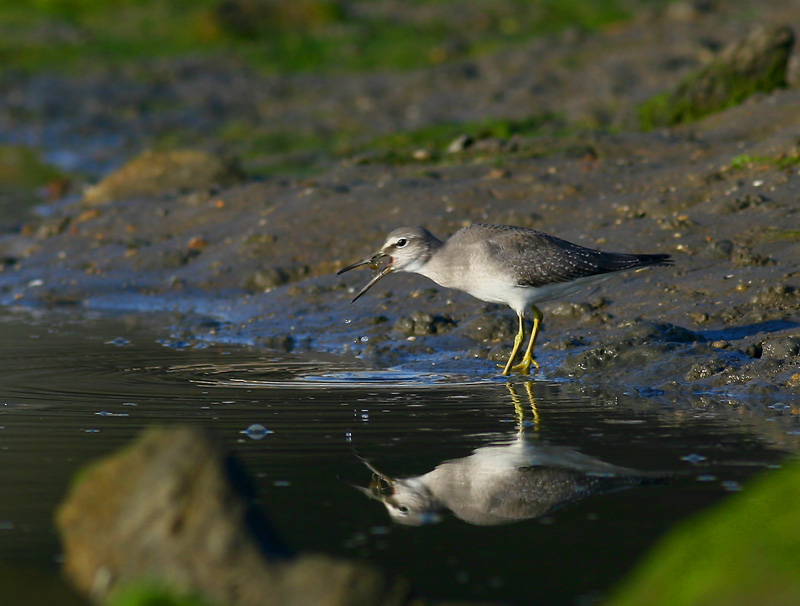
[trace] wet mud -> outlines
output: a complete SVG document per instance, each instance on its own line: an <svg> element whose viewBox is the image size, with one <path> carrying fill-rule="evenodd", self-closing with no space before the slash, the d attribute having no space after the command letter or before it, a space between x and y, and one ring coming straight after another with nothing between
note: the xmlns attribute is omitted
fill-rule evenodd
<svg viewBox="0 0 800 606"><path fill-rule="evenodd" d="M4 76L13 93L3 101L3 126L22 137L45 132L54 150L69 147L94 183L144 150L170 123L147 111L120 112L132 98L194 100L196 112L170 116L205 128L227 112L254 112L299 133L308 124L321 131L345 122L373 135L439 123L559 112L558 124L536 136L460 138L445 154L423 146L394 153L368 149L315 164L314 175L253 177L233 167L212 183L198 175L196 187L158 175L142 159L99 198L76 192L39 207L37 216L0 233L0 302L5 304L113 311L174 311L176 337L191 342L239 342L272 349L357 355L369 366L414 368L492 376L509 352L517 324L512 310L442 289L422 277L393 275L353 305L349 301L370 277L368 269L336 277L334 272L379 248L389 230L401 225L423 225L441 238L474 221L533 227L583 245L612 251L672 254L676 265L614 276L593 290L542 305L545 318L537 349L541 377L628 388L651 395L711 394L796 402L800 392L800 99L796 53L789 59L788 87L752 96L741 104L681 127L643 132L637 127L636 104L678 85L682 78L752 29L756 22L721 5L715 9L683 5L589 37L573 32L471 60L412 72L329 76L260 76L233 65L188 66L183 60L157 66L169 76L149 84L138 74L67 76ZM799 13L789 5L769 1L759 6L758 24L800 28ZM112 92L115 86L138 81L128 97ZM209 167L230 167L227 159L211 160ZM156 178L157 191L142 185ZM97 148L113 134L115 144ZM9 111L12 103L30 112Z"/></svg>

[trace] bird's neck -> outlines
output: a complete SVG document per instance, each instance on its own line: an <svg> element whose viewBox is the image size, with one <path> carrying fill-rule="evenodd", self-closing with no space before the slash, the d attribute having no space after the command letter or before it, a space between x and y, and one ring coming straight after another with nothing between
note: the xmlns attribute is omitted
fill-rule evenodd
<svg viewBox="0 0 800 606"><path fill-rule="evenodd" d="M426 247L423 253L411 263L404 267L403 271L421 274L430 277L426 272L426 268L427 268L431 259L439 249L443 246L443 242L431 235L430 237L426 242Z"/></svg>

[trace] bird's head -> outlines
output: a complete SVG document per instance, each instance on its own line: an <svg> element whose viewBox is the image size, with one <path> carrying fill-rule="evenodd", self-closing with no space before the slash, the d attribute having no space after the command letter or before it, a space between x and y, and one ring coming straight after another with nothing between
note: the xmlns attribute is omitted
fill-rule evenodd
<svg viewBox="0 0 800 606"><path fill-rule="evenodd" d="M358 267L366 265L379 272L358 292L353 301L357 300L361 296L383 277L395 271L418 272L429 260L433 250L441 244L439 240L423 227L402 227L392 231L388 236L383 246L375 253L344 268L336 274L339 275ZM381 268L381 262L388 257L388 263Z"/></svg>
<svg viewBox="0 0 800 606"><path fill-rule="evenodd" d="M439 522L441 518L439 512L441 505L421 477L395 478L386 475L379 471L368 462L364 460L365 465L373 472L372 480L368 488L355 486L360 491L375 500L381 501L386 508L392 520L400 524L414 526Z"/></svg>

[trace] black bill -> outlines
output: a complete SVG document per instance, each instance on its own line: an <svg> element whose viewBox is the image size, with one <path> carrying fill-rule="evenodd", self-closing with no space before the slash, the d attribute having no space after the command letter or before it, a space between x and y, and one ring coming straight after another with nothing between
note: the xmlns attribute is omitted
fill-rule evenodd
<svg viewBox="0 0 800 606"><path fill-rule="evenodd" d="M378 252L370 257L363 259L348 266L340 270L336 275L339 275L356 268L367 265L373 269L377 269L380 259L388 255L382 252ZM351 301L354 302L369 290L375 284L382 278L393 271L393 265L390 263L377 273L373 277L357 294Z"/></svg>

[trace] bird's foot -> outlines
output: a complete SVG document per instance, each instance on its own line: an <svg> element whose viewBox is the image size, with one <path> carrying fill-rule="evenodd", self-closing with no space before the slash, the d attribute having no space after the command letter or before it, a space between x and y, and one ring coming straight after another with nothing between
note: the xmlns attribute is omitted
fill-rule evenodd
<svg viewBox="0 0 800 606"><path fill-rule="evenodd" d="M539 365L532 357L523 357L523 360L519 364L512 366L510 370L517 373L527 375L530 373L530 368L533 364L537 371L541 369Z"/></svg>
<svg viewBox="0 0 800 606"><path fill-rule="evenodd" d="M509 367L502 365L498 365L499 368L505 368L501 375L508 376L513 370L513 372L526 375L530 374L530 367L534 366L538 372L540 369L540 365L532 358L523 357L522 361L518 364Z"/></svg>

